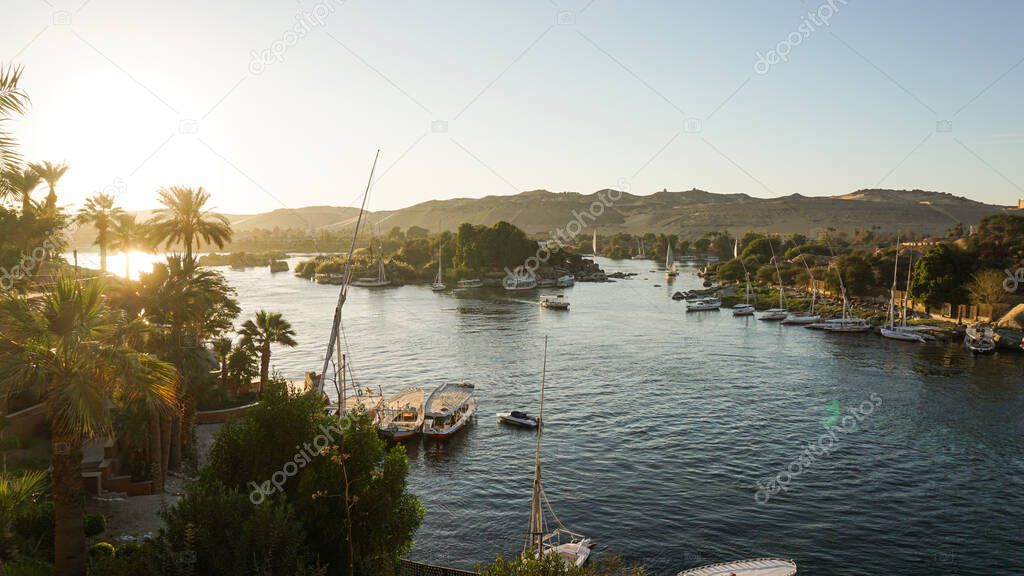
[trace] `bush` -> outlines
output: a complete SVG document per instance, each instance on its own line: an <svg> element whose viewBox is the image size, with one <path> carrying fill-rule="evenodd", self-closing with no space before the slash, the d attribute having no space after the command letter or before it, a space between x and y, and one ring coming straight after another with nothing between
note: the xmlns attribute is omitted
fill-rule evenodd
<svg viewBox="0 0 1024 576"><path fill-rule="evenodd" d="M45 500L29 506L14 519L13 530L19 541L18 549L27 555L38 558L52 561L53 557L55 517L53 503Z"/></svg>
<svg viewBox="0 0 1024 576"><path fill-rule="evenodd" d="M115 556L115 549L113 545L107 542L99 542L89 546L89 556L94 558L99 557L111 557Z"/></svg>
<svg viewBox="0 0 1024 576"><path fill-rule="evenodd" d="M83 526L86 537L90 537L95 536L105 531L106 527L106 518L101 514L93 513L91 514L86 514L83 519Z"/></svg>

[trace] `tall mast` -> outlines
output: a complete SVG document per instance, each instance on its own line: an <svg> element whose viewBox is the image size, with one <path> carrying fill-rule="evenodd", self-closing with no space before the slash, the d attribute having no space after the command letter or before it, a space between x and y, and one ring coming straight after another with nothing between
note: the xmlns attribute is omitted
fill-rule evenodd
<svg viewBox="0 0 1024 576"><path fill-rule="evenodd" d="M541 468L541 445L543 426L544 389L546 377L546 368L548 341L549 337L545 336L540 399L540 412L538 418L537 436L535 458L535 467L531 507L530 538L527 552L533 557L543 550L544 524L542 503Z"/></svg>
<svg viewBox="0 0 1024 576"><path fill-rule="evenodd" d="M351 280L353 255L361 225L364 217L366 203L373 181L376 166L379 158L380 150L377 150L361 204L348 254L343 281L334 313L331 333L318 385L318 390L323 391L327 372L331 365L331 361L335 351L336 346L340 352L340 340L341 312L347 296L347 289ZM336 386L343 389L339 383L340 379L336 376Z"/></svg>
<svg viewBox="0 0 1024 576"><path fill-rule="evenodd" d="M894 265L894 271L889 308L889 328L893 329L895 325L895 302L897 282L899 251L899 237L897 237Z"/></svg>
<svg viewBox="0 0 1024 576"><path fill-rule="evenodd" d="M781 273L776 256L775 257L773 246L769 237L769 246L771 251L773 263L774 263L776 268L779 285L779 309L785 309L784 300L784 290L781 275Z"/></svg>
<svg viewBox="0 0 1024 576"><path fill-rule="evenodd" d="M909 303L909 291L912 279L913 252L908 251L909 258L908 265L907 283L901 308L901 322L902 326L906 327L907 310Z"/></svg>

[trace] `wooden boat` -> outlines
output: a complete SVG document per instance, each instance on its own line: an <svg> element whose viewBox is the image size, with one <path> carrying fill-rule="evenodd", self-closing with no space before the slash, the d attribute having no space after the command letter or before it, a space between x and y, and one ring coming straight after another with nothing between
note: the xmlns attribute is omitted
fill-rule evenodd
<svg viewBox="0 0 1024 576"><path fill-rule="evenodd" d="M378 430L381 435L397 441L409 439L420 433L425 418L424 405L424 391L419 388L408 388L397 393L387 400L379 411Z"/></svg>
<svg viewBox="0 0 1024 576"><path fill-rule="evenodd" d="M352 286L367 288L380 288L392 286L392 282L387 277L386 271L382 256L382 250L379 250L377 256L377 276L374 278L365 277L356 279L351 281Z"/></svg>
<svg viewBox="0 0 1024 576"><path fill-rule="evenodd" d="M545 337L544 358L544 367L542 371L539 420L537 438L531 508L529 539L524 548L524 555L537 558L549 554L555 554L568 566L582 567L589 558L593 544L590 538L567 529L554 513L541 484L541 441L543 433L544 388L546 377L547 337ZM556 528L549 531L545 508L555 522Z"/></svg>
<svg viewBox="0 0 1024 576"><path fill-rule="evenodd" d="M775 558L761 558L757 559L734 561L707 565L679 572L676 576L794 576L797 572L797 565L791 560Z"/></svg>
<svg viewBox="0 0 1024 576"><path fill-rule="evenodd" d="M967 349L974 353L981 354L992 353L995 349L995 338L994 329L988 325L975 325L967 328L965 333L964 344Z"/></svg>
<svg viewBox="0 0 1024 576"><path fill-rule="evenodd" d="M554 297L546 296L540 299L540 306L547 309L556 310L568 310L570 305L569 301L565 299L563 295L558 295Z"/></svg>
<svg viewBox="0 0 1024 576"><path fill-rule="evenodd" d="M540 419L523 412L514 410L510 412L497 413L496 415L498 423L508 424L516 426L535 428L539 425Z"/></svg>
<svg viewBox="0 0 1024 576"><path fill-rule="evenodd" d="M474 397L475 387L471 384L461 382L459 383L446 383L439 386L431 393L426 403L425 421L422 430L423 436L437 438L447 438L457 433L469 423L475 414L476 402Z"/></svg>

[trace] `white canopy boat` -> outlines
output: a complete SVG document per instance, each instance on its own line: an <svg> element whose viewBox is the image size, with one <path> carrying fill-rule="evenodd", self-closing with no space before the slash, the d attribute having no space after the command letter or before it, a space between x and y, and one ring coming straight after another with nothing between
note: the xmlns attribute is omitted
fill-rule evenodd
<svg viewBox="0 0 1024 576"><path fill-rule="evenodd" d="M441 292L445 290L446 286L443 281L442 259L443 257L443 246L439 246L438 257L438 271L435 280L431 286L431 290L435 292Z"/></svg>
<svg viewBox="0 0 1024 576"><path fill-rule="evenodd" d="M555 296L543 296L539 302L541 307L553 310L568 310L570 305L569 301L565 299L563 295L559 295Z"/></svg>
<svg viewBox="0 0 1024 576"><path fill-rule="evenodd" d="M408 388L397 393L385 402L379 412L378 429L381 435L397 441L405 440L413 437L420 433L424 420L424 391L419 388Z"/></svg>
<svg viewBox="0 0 1024 576"><path fill-rule="evenodd" d="M779 284L779 308L771 308L761 313L758 319L764 321L780 321L785 319L789 316L789 312L785 305L784 294L785 291L777 259L774 254L774 250L769 238L769 245L772 255L772 261L776 268Z"/></svg>
<svg viewBox="0 0 1024 576"><path fill-rule="evenodd" d="M757 559L734 561L707 565L679 572L676 576L794 576L797 572L797 565L791 560L776 558L761 558Z"/></svg>
<svg viewBox="0 0 1024 576"><path fill-rule="evenodd" d="M995 334L992 326L979 324L968 327L965 334L964 344L967 349L974 353L985 354L995 351Z"/></svg>
<svg viewBox="0 0 1024 576"><path fill-rule="evenodd" d="M474 397L475 385L462 382L441 384L430 395L426 403L426 418L422 430L424 436L436 438L447 438L457 433L471 421L475 413L476 401Z"/></svg>
<svg viewBox="0 0 1024 576"><path fill-rule="evenodd" d="M718 298L700 298L702 299L687 300L686 307L686 312L707 311L712 311L719 310L721 306L721 300Z"/></svg>
<svg viewBox="0 0 1024 576"><path fill-rule="evenodd" d="M539 417L535 417L521 411L514 410L510 412L502 412L496 413L498 423L501 423L524 427L536 428L539 423Z"/></svg>
<svg viewBox="0 0 1024 576"><path fill-rule="evenodd" d="M590 538L567 529L555 514L541 484L541 442L543 431L544 387L546 378L547 338L545 336L544 359L544 367L542 371L539 420L535 458L535 465L531 505L530 529L527 543L524 548L524 555L537 558L547 554L555 554L568 566L582 567L589 558L593 544ZM545 510L549 513L557 527L549 531Z"/></svg>

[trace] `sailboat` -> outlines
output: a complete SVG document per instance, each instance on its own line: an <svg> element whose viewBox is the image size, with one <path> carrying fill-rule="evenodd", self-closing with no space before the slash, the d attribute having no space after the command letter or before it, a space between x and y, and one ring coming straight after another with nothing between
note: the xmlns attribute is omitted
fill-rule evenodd
<svg viewBox="0 0 1024 576"><path fill-rule="evenodd" d="M675 260L672 247L671 242L667 242L666 260L665 265L666 271L665 273L667 278L675 278L678 274L678 269Z"/></svg>
<svg viewBox="0 0 1024 576"><path fill-rule="evenodd" d="M319 374L313 372L307 375L307 380L311 382L323 396L327 397L325 388L329 373L333 372L333 381L337 395L337 404L328 406L329 411L340 416L353 409L364 410L372 416L380 406L383 396L379 389L376 393L368 387L361 388L356 386L354 377L352 381L353 394L349 396L348 383L346 375L351 369L341 348L342 330L342 310L347 298L347 289L352 283L352 257L357 241L380 152L377 150L357 219L344 271L343 279L332 322L332 328L322 368Z"/></svg>
<svg viewBox="0 0 1024 576"><path fill-rule="evenodd" d="M561 558L568 566L582 567L589 558L593 544L590 538L566 529L552 509L541 483L541 442L544 425L543 414L548 338L545 336L544 359L541 382L540 407L535 458L529 537L524 549L524 556L538 558L547 554L554 554ZM549 530L545 510L549 513L557 527L553 530Z"/></svg>
<svg viewBox="0 0 1024 576"><path fill-rule="evenodd" d="M739 258L738 243L738 239L736 239L734 245L734 258L739 259L744 270L745 282L745 297L744 302L733 306L732 310L733 316L750 316L754 314L755 308L750 302L751 289L749 272L745 269L745 263Z"/></svg>
<svg viewBox="0 0 1024 576"><path fill-rule="evenodd" d="M814 278L810 268L805 259L800 257L807 271L811 285L811 298L808 311L804 314L789 314L782 322L783 325L810 325L821 321L821 315L815 313L815 307L817 291Z"/></svg>
<svg viewBox="0 0 1024 576"><path fill-rule="evenodd" d="M443 246L439 246L438 259L438 269L436 279L431 286L431 290L435 292L440 292L445 290L446 286L443 281L442 261L443 255Z"/></svg>
<svg viewBox="0 0 1024 576"><path fill-rule="evenodd" d="M862 318L852 316L852 312L845 288L845 284L837 264L836 269L843 301L842 317L838 319L829 319L822 323L817 323L806 326L808 328L821 328L830 333L863 333L871 330L871 324Z"/></svg>
<svg viewBox="0 0 1024 576"><path fill-rule="evenodd" d="M775 266L779 283L779 307L768 309L757 318L764 321L780 321L785 319L789 314L788 310L785 305L784 296L784 288L780 269L778 265L778 261L774 253L774 249L769 239L769 244L772 255L772 260Z"/></svg>
<svg viewBox="0 0 1024 576"><path fill-rule="evenodd" d="M891 287L887 318L887 326L883 326L880 331L881 337L889 339L908 342L926 343L924 337L917 332L905 330L906 324L906 307L902 305L902 321L900 326L896 326L896 293L897 277L899 257L899 239L897 238L896 250L894 267L893 282ZM908 285L907 289L909 292L909 286L910 278L908 273Z"/></svg>
<svg viewBox="0 0 1024 576"><path fill-rule="evenodd" d="M632 256L631 259L636 260L643 260L647 258L645 251L644 241L639 237L637 240L637 245L638 249L637 253Z"/></svg>
<svg viewBox="0 0 1024 576"><path fill-rule="evenodd" d="M377 276L374 278L370 277L358 278L349 282L352 286L368 288L379 288L392 286L391 282L387 277L385 265L383 261L383 249L380 245L376 257L377 267Z"/></svg>
<svg viewBox="0 0 1024 576"><path fill-rule="evenodd" d="M592 242L592 256L594 259L596 265L596 259L599 253L598 250L598 246L597 229L595 228L593 233Z"/></svg>

